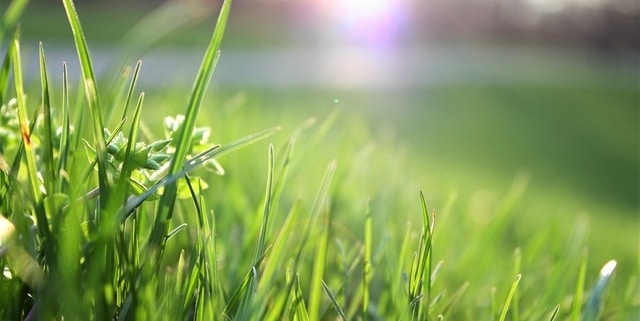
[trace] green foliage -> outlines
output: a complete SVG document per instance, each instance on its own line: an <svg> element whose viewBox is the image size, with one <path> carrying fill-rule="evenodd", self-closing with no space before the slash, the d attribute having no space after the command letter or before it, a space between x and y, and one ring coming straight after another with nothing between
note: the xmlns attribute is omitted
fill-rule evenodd
<svg viewBox="0 0 640 321"><path fill-rule="evenodd" d="M231 1L225 1L183 115L144 118L145 92L132 104L141 63L126 69L112 92L104 91L95 75L79 18L71 0L63 0L81 64L84 99L69 99L80 94L70 89L65 64L59 100L52 94L58 83L49 84L44 45L40 46L40 98L25 92L19 34L15 32L0 69L0 263L0 319L131 320L583 320L632 318L638 307L637 269L629 277L627 291L611 292L615 263L606 264L592 290L592 271L602 263L587 261L585 232L579 224L571 236L553 234L554 226L524 226L516 215L528 180L520 177L491 210L449 197L440 203L438 214L427 206L427 195L416 194L402 158L402 149L388 141L376 141L364 120L335 111L317 121L299 121L288 115L284 121L295 129L274 127L246 135L248 128L265 128L264 123L278 115L249 104L233 104L233 99L210 113L206 127L196 125L216 63ZM258 148L237 150L267 138L274 139L264 151ZM489 223L478 223L474 216L490 216ZM119 108L123 112L113 125L111 119ZM16 22L16 9L7 14ZM209 137L224 144L209 143ZM472 216L462 208L469 205Z"/></svg>

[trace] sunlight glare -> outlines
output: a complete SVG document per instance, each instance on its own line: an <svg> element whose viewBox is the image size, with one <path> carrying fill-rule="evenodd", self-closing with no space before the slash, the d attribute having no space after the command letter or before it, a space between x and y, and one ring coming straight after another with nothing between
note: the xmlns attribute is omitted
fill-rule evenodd
<svg viewBox="0 0 640 321"><path fill-rule="evenodd" d="M330 20L334 32L345 40L360 44L377 45L389 45L397 41L402 31L405 20L405 3L401 0L344 0L338 1L316 0Z"/></svg>

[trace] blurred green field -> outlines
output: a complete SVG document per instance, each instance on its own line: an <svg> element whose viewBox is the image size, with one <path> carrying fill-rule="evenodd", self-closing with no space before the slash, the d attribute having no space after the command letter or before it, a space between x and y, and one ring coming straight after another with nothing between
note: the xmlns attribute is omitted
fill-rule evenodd
<svg viewBox="0 0 640 321"><path fill-rule="evenodd" d="M256 115L258 123L281 124L292 130L307 117L327 114L334 109L342 112L340 125L347 127L365 120L367 128L353 129L380 141L382 146L393 145L404 151L406 163L401 172L408 177L406 186L399 184L406 191L423 189L434 203L443 206L453 192L465 203L486 192L498 199L505 195L515 181L524 177L527 182L526 192L520 201L518 219L531 224L533 231L543 227L548 220L556 221L569 232L580 217L591 221L591 241L596 258L603 261L613 257L627 257L629 265L621 269L635 270L639 252L638 179L640 174L637 91L633 86L608 88L604 85L591 88L557 88L506 86L461 86L441 88L427 88L419 92L342 92L310 91L300 92L255 90L215 91L212 95L214 100L204 112L211 115L202 118L215 120L224 102L238 96L245 97L248 110L245 115ZM359 136L341 133L350 129L338 129L327 149L326 163L340 146Z"/></svg>

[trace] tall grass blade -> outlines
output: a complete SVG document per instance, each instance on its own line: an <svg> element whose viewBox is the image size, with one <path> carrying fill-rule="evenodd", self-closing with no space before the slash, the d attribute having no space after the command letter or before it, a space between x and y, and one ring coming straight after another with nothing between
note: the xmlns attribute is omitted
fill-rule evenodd
<svg viewBox="0 0 640 321"><path fill-rule="evenodd" d="M70 148L70 110L69 101L68 78L67 64L63 63L62 97L62 121L60 138L59 155L57 166L57 174L62 176L61 174L66 171ZM65 185L65 179L62 178L57 181L56 191L61 193Z"/></svg>
<svg viewBox="0 0 640 321"><path fill-rule="evenodd" d="M133 95L133 92L136 86L140 71L142 63L142 61L138 61L135 66L132 76L131 82L126 95L125 100L123 111L121 116L121 120L125 118L128 112L128 108L130 104L131 99Z"/></svg>
<svg viewBox="0 0 640 321"><path fill-rule="evenodd" d="M136 163L134 159L135 146L139 135L139 129L142 106L144 99L144 93L141 93L138 100L135 111L130 130L126 147L124 160L122 164L121 172L116 186L115 193L118 193L117 197L112 198L109 208L116 209L127 201L128 193L128 188L131 175L135 169Z"/></svg>
<svg viewBox="0 0 640 321"><path fill-rule="evenodd" d="M582 318L581 321L595 321L598 317L603 304L602 303L606 288L610 281L617 264L616 260L611 260L605 264L601 270L599 278L596 284L592 290L590 295L584 307Z"/></svg>
<svg viewBox="0 0 640 321"><path fill-rule="evenodd" d="M448 312L465 292L469 286L469 282L465 282L451 297L451 298L447 304L446 304L441 313L441 315L446 316Z"/></svg>
<svg viewBox="0 0 640 321"><path fill-rule="evenodd" d="M425 198L423 192L420 190L420 204L421 208L423 225L418 253L414 257L411 272L409 278L409 295L410 307L413 319L429 319L429 310L428 305L431 301L432 265L432 240L434 223L430 220ZM423 299L427 306L423 311L423 305L417 303Z"/></svg>
<svg viewBox="0 0 640 321"><path fill-rule="evenodd" d="M559 310L559 305L556 305L548 321L554 321L556 318L558 314Z"/></svg>
<svg viewBox="0 0 640 321"><path fill-rule="evenodd" d="M253 258L253 262L254 266L260 257L264 256L265 252L266 244L266 239L268 231L269 221L272 206L273 190L274 161L274 148L272 144L269 144L268 159L267 181L265 193L265 199L263 208L263 212L262 221L257 248Z"/></svg>
<svg viewBox="0 0 640 321"><path fill-rule="evenodd" d="M299 277L297 274L293 280L294 287L293 289L292 315L291 320L296 321L308 321L310 320L308 311L305 304L300 285Z"/></svg>
<svg viewBox="0 0 640 321"><path fill-rule="evenodd" d="M320 319L320 308L322 301L322 285L327 257L328 243L330 223L330 219L327 217L325 224L321 227L316 225L316 229L318 233L315 246L315 255L313 260L313 264L309 292L308 312L311 321Z"/></svg>
<svg viewBox="0 0 640 321"><path fill-rule="evenodd" d="M368 320L368 314L370 302L370 288L372 276L372 262L371 264L372 256L372 240L373 226L372 219L370 211L370 202L368 202L367 205L364 230L364 250L363 273L363 299L362 306L363 320L366 321Z"/></svg>
<svg viewBox="0 0 640 321"><path fill-rule="evenodd" d="M518 285L521 279L521 274L518 274L515 279L509 292L498 321L505 321L513 299L516 291L517 291Z"/></svg>
<svg viewBox="0 0 640 321"><path fill-rule="evenodd" d="M157 182L141 195L129 198L126 204L119 212L122 219L126 218L136 208L161 188L173 184L185 175L195 170L203 165L208 160L215 157L220 157L232 151L253 143L277 133L281 129L278 127L274 127L237 140L223 146L217 145L210 148L193 157L185 162L182 170L172 175L168 175Z"/></svg>
<svg viewBox="0 0 640 321"><path fill-rule="evenodd" d="M12 58L19 122L21 127L22 145L24 149L24 155L26 159L29 185L37 221L37 228L41 237L43 238L43 245L47 260L54 260L53 240L49 225L48 219L42 201L42 195L38 178L38 171L33 146L31 139L31 132L35 122L30 125L27 116L27 111L24 92L20 45L18 38L18 33L17 31L13 40L12 53Z"/></svg>
<svg viewBox="0 0 640 321"><path fill-rule="evenodd" d="M323 279L321 284L324 291L327 296L328 296L332 306L333 306L336 311L337 315L338 313L339 320L346 321L347 321L347 318L343 310L340 306L335 295L330 289Z"/></svg>
<svg viewBox="0 0 640 321"><path fill-rule="evenodd" d="M86 98L92 115L93 131L96 141L95 145L98 165L98 178L101 200L106 202L108 199L108 194L110 189L106 187L111 184L110 179L107 174L108 163L106 157L106 140L104 134L104 122L101 114L99 93L95 76L88 48L82 27L74 4L72 0L62 0L72 32L80 64Z"/></svg>
<svg viewBox="0 0 640 321"><path fill-rule="evenodd" d="M43 107L44 119L44 125L43 144L44 146L42 160L42 164L44 167L44 171L43 175L45 188L47 195L53 195L55 190L55 185L56 175L54 166L55 164L53 153L53 143L54 139L53 134L53 115L51 111L51 106L49 90L49 86L44 51L42 43L40 43L39 46L40 73L41 83L41 98Z"/></svg>
<svg viewBox="0 0 640 321"><path fill-rule="evenodd" d="M222 5L214 31L209 45L207 49L199 70L190 96L184 121L179 132L175 143L176 149L169 167L168 175L173 175L181 171L190 146L191 146L192 135L199 110L220 54L219 49L224 32L232 0L225 0ZM152 232L149 240L149 244L159 248L158 255L162 256L164 248L165 237L169 223L172 217L177 195L177 184L168 184L160 200Z"/></svg>
<svg viewBox="0 0 640 321"><path fill-rule="evenodd" d="M8 101L7 93L9 88L9 78L12 61L11 59L13 50L13 42L10 42L4 57L2 65L0 68L0 106Z"/></svg>
<svg viewBox="0 0 640 321"><path fill-rule="evenodd" d="M586 279L587 269L587 252L585 251L582 256L582 258L579 269L576 285L575 292L573 296L573 300L572 304L570 321L578 321L580 318L580 314L584 296L584 288Z"/></svg>

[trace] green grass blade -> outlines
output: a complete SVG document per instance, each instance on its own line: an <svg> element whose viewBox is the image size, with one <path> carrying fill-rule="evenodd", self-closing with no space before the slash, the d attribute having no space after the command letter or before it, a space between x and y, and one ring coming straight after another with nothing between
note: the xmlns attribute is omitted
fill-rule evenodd
<svg viewBox="0 0 640 321"><path fill-rule="evenodd" d="M14 74L14 78L16 95L18 112L18 117L21 128L21 134L29 176L30 190L36 203L39 203L41 199L41 194L39 188L39 184L37 176L37 169L33 147L31 140L31 129L27 115L27 111L25 99L26 96L24 90L20 46L17 34L17 32L12 47L12 59Z"/></svg>
<svg viewBox="0 0 640 321"><path fill-rule="evenodd" d="M514 297L512 301L511 307L512 313L512 321L520 321L520 310L519 301L520 301L518 288L516 288L513 295ZM522 262L521 252L520 248L516 248L514 255L514 275L521 275L521 260Z"/></svg>
<svg viewBox="0 0 640 321"><path fill-rule="evenodd" d="M559 310L559 305L556 305L550 317L549 316L549 321L554 321L556 318L558 314Z"/></svg>
<svg viewBox="0 0 640 321"><path fill-rule="evenodd" d="M138 61L135 66L132 76L131 82L126 95L124 105L123 111L120 120L125 119L125 118L128 113L128 108L130 104L131 99L133 95L133 92L137 83L141 67L142 61Z"/></svg>
<svg viewBox="0 0 640 321"><path fill-rule="evenodd" d="M112 204L107 208L115 210L118 207L126 203L129 192L128 188L131 175L136 168L134 159L135 147L139 134L139 129L142 106L144 99L144 93L141 93L138 100L136 107L129 134L125 152L125 157L122 166L120 176L117 183L115 191L118 195L111 199Z"/></svg>
<svg viewBox="0 0 640 321"><path fill-rule="evenodd" d="M600 272L600 276L596 284L592 290L590 295L584 307L582 318L581 321L593 321L597 320L601 310L603 303L603 297L605 294L607 286L608 285L615 270L617 263L615 260L611 260L604 265Z"/></svg>
<svg viewBox="0 0 640 321"><path fill-rule="evenodd" d="M223 146L216 145L208 149L186 161L182 170L175 174L166 176L155 184L142 194L136 197L130 198L125 206L120 210L120 214L123 219L127 216L136 208L152 195L157 192L159 188L167 186L174 183L185 175L195 170L204 164L208 160L215 157L220 157L230 152L258 141L266 138L278 132L281 129L278 127L274 127L237 140Z"/></svg>
<svg viewBox="0 0 640 321"><path fill-rule="evenodd" d="M13 41L12 52L12 59L14 74L14 79L18 109L18 116L21 128L22 144L24 151L24 155L26 159L28 176L30 191L32 194L37 221L37 227L41 237L46 241L43 242L46 255L49 260L54 260L52 244L54 243L49 226L49 222L42 203L42 195L40 189L40 184L38 178L38 171L33 146L31 140L31 130L27 116L27 111L24 92L20 45L18 38L18 33L17 31Z"/></svg>
<svg viewBox="0 0 640 321"><path fill-rule="evenodd" d="M370 290L372 275L372 265L371 261L372 253L372 234L373 229L372 218L370 212L370 202L368 202L367 205L366 215L364 227L364 244L363 279L363 299L362 306L363 320L366 321L368 320L368 313L370 302Z"/></svg>
<svg viewBox="0 0 640 321"><path fill-rule="evenodd" d="M9 87L9 79L10 71L12 63L11 59L13 50L13 42L11 42L8 47L1 67L0 68L0 105L5 103L8 99L7 94Z"/></svg>
<svg viewBox="0 0 640 321"><path fill-rule="evenodd" d="M322 301L322 279L323 279L326 266L327 257L330 222L329 218L327 217L325 225L316 229L321 234L317 236L317 242L314 247L315 253L313 263L311 281L309 292L309 306L308 311L310 320L320 320L320 308Z"/></svg>
<svg viewBox="0 0 640 321"><path fill-rule="evenodd" d="M469 282L465 282L452 296L451 294L451 298L449 301L445 306L440 314L444 316L446 316L448 311L449 311L464 293L467 289L469 286Z"/></svg>
<svg viewBox="0 0 640 321"><path fill-rule="evenodd" d="M82 27L74 4L72 0L62 0L72 32L80 64L86 98L91 112L93 125L93 131L96 141L95 145L98 165L98 175L101 199L106 202L108 199L108 193L110 189L106 187L111 184L110 179L107 174L108 163L106 157L106 141L103 130L105 127L100 108L100 101L98 88L88 48Z"/></svg>
<svg viewBox="0 0 640 321"><path fill-rule="evenodd" d="M515 279L509 292L498 321L505 321L506 319L507 314L509 310L516 291L517 291L518 285L521 279L521 274L518 274Z"/></svg>
<svg viewBox="0 0 640 321"><path fill-rule="evenodd" d="M40 43L39 46L40 73L41 83L41 98L43 107L44 119L44 133L42 139L44 147L43 152L42 163L44 167L43 176L45 189L48 195L54 195L56 176L54 167L55 163L53 153L53 143L54 139L53 124L53 115L51 111L51 106L49 90L49 86L44 51L42 43Z"/></svg>
<svg viewBox="0 0 640 321"><path fill-rule="evenodd" d="M169 167L168 175L173 175L181 171L184 162L191 145L192 135L199 110L220 54L219 49L224 32L232 0L225 0L222 5L214 31L209 45L207 49L199 70L190 96L184 121L175 143L176 149ZM159 247L158 255L162 255L164 247L164 237L172 217L177 194L177 184L171 184L166 186L164 193L160 199L152 233L150 237L149 243L153 246Z"/></svg>
<svg viewBox="0 0 640 321"><path fill-rule="evenodd" d="M424 318L429 319L429 312L428 305L431 301L432 265L432 240L434 224L429 217L429 214L423 192L420 190L420 203L422 215L422 220L423 224L419 248L418 252L414 258L414 260L409 278L409 297L412 314L414 319L419 318L424 314ZM423 310L423 305L417 304L418 300L422 300L424 298L428 308Z"/></svg>
<svg viewBox="0 0 640 321"><path fill-rule="evenodd" d="M68 74L66 62L63 62L62 98L62 122L60 138L60 148L59 146L60 154L57 166L57 173L60 174L66 171L66 167L68 162L70 149L70 112L68 82ZM63 190L65 181L62 178L58 180L56 189L59 193Z"/></svg>
<svg viewBox="0 0 640 321"><path fill-rule="evenodd" d="M266 239L268 231L268 228L270 221L269 219L272 206L273 190L274 159L274 149L272 144L269 144L268 161L267 181L265 195L265 199L263 209L262 225L260 230L259 239L256 251L254 255L253 264L255 265L259 258L263 256L265 251L266 245Z"/></svg>
<svg viewBox="0 0 640 321"><path fill-rule="evenodd" d="M331 304L334 308L338 314L340 320L345 321L347 320L346 316L343 310L338 302L336 297L325 282L323 279L321 284L323 289L325 293L329 298Z"/></svg>
<svg viewBox="0 0 640 321"><path fill-rule="evenodd" d="M584 295L584 288L586 279L587 269L587 253L586 249L583 254L579 269L576 285L575 292L573 298L570 321L578 321L580 318L580 313L583 301Z"/></svg>
<svg viewBox="0 0 640 321"><path fill-rule="evenodd" d="M299 277L297 274L293 280L294 288L293 287L292 310L291 309L292 315L291 319L295 321L308 321L310 320L308 311L307 310L302 293L300 284Z"/></svg>

